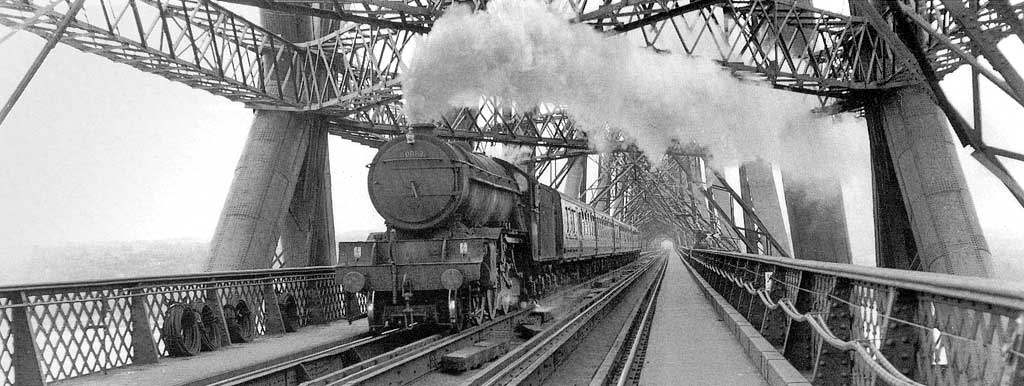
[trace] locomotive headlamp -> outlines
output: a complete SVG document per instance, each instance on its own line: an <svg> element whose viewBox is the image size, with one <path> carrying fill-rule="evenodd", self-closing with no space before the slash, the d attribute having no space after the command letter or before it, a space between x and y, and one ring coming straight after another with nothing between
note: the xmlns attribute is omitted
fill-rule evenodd
<svg viewBox="0 0 1024 386"><path fill-rule="evenodd" d="M343 276L342 283L343 290L349 292L358 292L362 290L365 285L366 280L365 276L360 273L356 272L348 272Z"/></svg>
<svg viewBox="0 0 1024 386"><path fill-rule="evenodd" d="M463 275L459 270L455 269L447 269L442 273L441 278L441 282L443 287L448 290L453 291L457 289L462 286L463 280Z"/></svg>

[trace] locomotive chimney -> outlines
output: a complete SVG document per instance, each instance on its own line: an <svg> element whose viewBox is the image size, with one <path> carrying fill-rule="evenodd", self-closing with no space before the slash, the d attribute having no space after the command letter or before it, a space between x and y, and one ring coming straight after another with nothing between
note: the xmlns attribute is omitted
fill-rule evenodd
<svg viewBox="0 0 1024 386"><path fill-rule="evenodd" d="M409 129L413 134L418 135L434 135L435 131L436 125L432 123L417 123L410 125Z"/></svg>
<svg viewBox="0 0 1024 386"><path fill-rule="evenodd" d="M406 143L410 144L414 144L416 141L416 136L421 135L434 135L435 125L431 123L417 123L411 125L406 133Z"/></svg>

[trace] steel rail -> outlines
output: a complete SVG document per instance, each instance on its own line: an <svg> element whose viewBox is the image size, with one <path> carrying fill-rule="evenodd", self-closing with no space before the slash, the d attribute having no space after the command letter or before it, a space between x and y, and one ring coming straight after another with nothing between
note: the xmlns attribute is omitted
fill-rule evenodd
<svg viewBox="0 0 1024 386"><path fill-rule="evenodd" d="M614 286L603 292L572 317L566 319L508 353L501 359L489 365L464 384L474 386L485 385L522 384L545 378L547 374L541 374L540 371L553 372L556 366L547 366L558 356L554 354L571 341L582 331L590 331L586 327L598 320L600 313L622 296L634 284L657 264L661 264L660 269L663 273L667 260L663 257L649 259L636 268ZM575 349L574 345L570 350Z"/></svg>
<svg viewBox="0 0 1024 386"><path fill-rule="evenodd" d="M665 271L663 270L659 278L655 279L655 284L645 296L644 301L637 303L632 309L629 315L633 315L622 327L605 358L591 379L590 386L599 386L611 384L622 385L629 375L641 348L646 344L647 338L646 333L653 321L653 316Z"/></svg>
<svg viewBox="0 0 1024 386"><path fill-rule="evenodd" d="M647 343L649 336L649 330L653 324L653 317L661 287L667 269L667 265L663 267L654 287L650 291L642 317L638 324L634 338L630 344L628 354L622 364L620 372L615 384L619 386L626 385L629 380L631 375L635 374L634 368L638 366L637 371L643 366L643 362L637 363L636 361L641 350Z"/></svg>
<svg viewBox="0 0 1024 386"><path fill-rule="evenodd" d="M418 348L436 341L442 337L438 334L429 334L430 331L419 331L412 328L391 330L376 336L371 336L367 333L357 340L343 343L336 346L294 359L281 362L233 376L229 378L209 383L210 386L221 386L269 382L273 382L273 378L301 367L304 374L307 368L315 368L321 372L334 370L329 367L341 365L345 367L336 370L342 371L356 365L352 363L346 364L339 357L360 350L372 350L376 347L387 351L377 357L392 357ZM309 377L317 377L319 374L305 374ZM394 346L398 348L387 349ZM308 381L301 384L309 384Z"/></svg>

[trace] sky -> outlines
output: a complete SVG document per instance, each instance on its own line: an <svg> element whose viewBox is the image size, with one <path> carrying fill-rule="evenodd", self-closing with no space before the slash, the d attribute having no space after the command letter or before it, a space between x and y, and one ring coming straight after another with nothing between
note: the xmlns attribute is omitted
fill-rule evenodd
<svg viewBox="0 0 1024 386"><path fill-rule="evenodd" d="M184 238L208 240L213 232L252 118L252 111L238 103L58 44L0 130L0 244L5 246L7 256L16 256L32 245ZM1024 212L1003 186L963 149L959 153L984 231L997 261L1016 261L1024 252L1018 241L1024 233L1019 228ZM374 211L365 192L366 166L375 154L370 148L332 137L330 145L337 233L366 231L383 228L383 220ZM20 32L0 46L0 97L5 101L44 42L37 36ZM986 93L986 137L992 142L1017 151L1024 150L1024 136L1011 128L1024 117L1019 106L997 98L997 92ZM869 196L864 185L844 188L856 263L873 262ZM955 104L965 105L966 68L948 77L944 84ZM1016 176L1024 176L1024 164L1006 161ZM1024 58L1024 49L1008 47L1014 58Z"/></svg>

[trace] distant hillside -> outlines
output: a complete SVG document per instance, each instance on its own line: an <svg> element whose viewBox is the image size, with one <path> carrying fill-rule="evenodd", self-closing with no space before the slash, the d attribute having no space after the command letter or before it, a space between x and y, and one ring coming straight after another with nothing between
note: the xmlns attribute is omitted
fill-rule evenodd
<svg viewBox="0 0 1024 386"><path fill-rule="evenodd" d="M368 235L373 232L380 232L385 231L382 229L378 229L374 230L351 230L338 233L336 236L337 241L341 242L346 241L363 241L367 240Z"/></svg>
<svg viewBox="0 0 1024 386"><path fill-rule="evenodd" d="M92 243L55 246L39 246L29 249L22 256L9 256L7 269L0 271L0 283L9 284L85 280L174 274L200 272L208 256L208 241L182 239L166 240Z"/></svg>
<svg viewBox="0 0 1024 386"><path fill-rule="evenodd" d="M0 269L0 285L48 282L56 282L189 273L201 272L208 257L209 241L188 239L162 240L71 244L59 246L39 246L31 248L11 248L4 251L4 269ZM996 278L1024 283L1024 265L1018 240L990 238ZM369 233L381 230L353 230L337 233L337 241L364 241Z"/></svg>
<svg viewBox="0 0 1024 386"><path fill-rule="evenodd" d="M82 243L54 246L39 246L6 250L4 257L5 269L0 269L0 285L6 285L47 282L57 282L192 273L201 272L209 256L209 241L185 239L145 240L117 242ZM368 234L377 230L351 230L337 234L337 241L365 241Z"/></svg>

